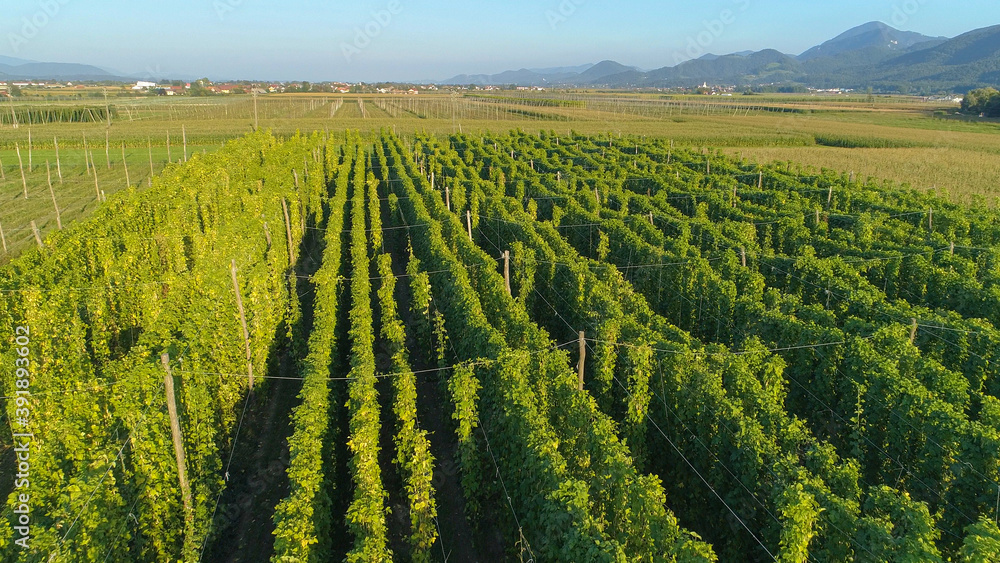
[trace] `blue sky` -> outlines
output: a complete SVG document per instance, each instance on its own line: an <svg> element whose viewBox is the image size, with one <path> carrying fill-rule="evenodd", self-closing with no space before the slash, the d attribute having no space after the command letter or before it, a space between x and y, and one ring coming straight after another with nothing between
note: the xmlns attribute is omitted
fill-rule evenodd
<svg viewBox="0 0 1000 563"><path fill-rule="evenodd" d="M493 73L525 67L571 66L608 59L649 69L670 66L693 55L773 48L796 54L860 24L877 19L899 28L936 36L953 36L973 29L1000 23L1000 3L995 0L967 0L959 4L938 0L732 0L675 1L547 0L462 1L444 0L150 0L4 0L0 22L0 55L36 60L93 64L132 75L289 80L297 79L353 81L443 79L462 73Z"/></svg>

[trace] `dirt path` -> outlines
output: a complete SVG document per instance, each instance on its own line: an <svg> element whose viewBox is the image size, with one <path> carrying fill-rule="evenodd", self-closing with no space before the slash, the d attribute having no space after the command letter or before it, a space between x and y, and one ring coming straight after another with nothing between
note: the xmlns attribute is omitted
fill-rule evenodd
<svg viewBox="0 0 1000 563"><path fill-rule="evenodd" d="M297 397L301 383L287 380L274 380L269 382L268 395L262 398L251 398L251 405L244 419L240 437L229 473L229 482L220 502L214 523L213 540L206 550L203 560L229 563L262 562L269 561L273 548L273 512L279 501L288 495L289 487L286 472L289 460L288 439L292 431L290 416L291 409L298 403ZM275 374L284 377L297 377L286 355Z"/></svg>
<svg viewBox="0 0 1000 563"><path fill-rule="evenodd" d="M296 346L285 337L283 325L276 340L282 344L275 353L277 358L268 369L269 380L263 394L251 396L228 476L228 482L219 504L213 524L212 534L202 560L224 563L268 562L273 552L273 516L276 505L290 493L287 471L290 456L288 440L294 430L291 418L292 409L299 404L298 396L302 385L295 354L307 354L307 345ZM306 339L312 326L314 289L308 278L320 266L322 249L313 230L301 246L296 273L296 289L303 314L295 331L297 339Z"/></svg>
<svg viewBox="0 0 1000 563"><path fill-rule="evenodd" d="M380 378L376 385L380 407L379 463L381 470L383 485L388 495L387 503L391 513L387 516L388 539L390 548L396 560L409 560L410 548L409 542L410 528L409 503L404 482L398 467L394 461L398 454L394 439L397 434L397 418L394 411L395 395L395 381L391 378ZM374 321L376 367L377 373L388 373L393 369L387 341L380 336L382 312L377 293L381 286L381 282L374 278L378 276L376 261L372 259L370 275L373 279L371 291L373 317Z"/></svg>
<svg viewBox="0 0 1000 563"><path fill-rule="evenodd" d="M426 350L421 350L412 332L412 318L409 308L411 297L409 278L405 276L408 259L406 230L398 229L387 233L387 247L392 253L394 273L399 276L396 288L396 299L400 316L407 328L407 343L412 369L417 372L418 425L428 433L435 462L433 482L437 504L439 539L433 549L434 556L440 561L467 563L506 560L502 546L489 537L483 538L474 530L468 518L465 499L461 484L461 472L456 458L458 443L450 422L450 402L443 391L442 382L447 372L428 373L424 371L438 366L430 364ZM388 216L385 221L393 221Z"/></svg>

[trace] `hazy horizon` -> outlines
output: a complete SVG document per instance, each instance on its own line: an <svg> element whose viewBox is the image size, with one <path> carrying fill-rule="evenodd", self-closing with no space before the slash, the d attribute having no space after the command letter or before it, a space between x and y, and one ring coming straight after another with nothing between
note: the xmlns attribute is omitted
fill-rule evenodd
<svg viewBox="0 0 1000 563"><path fill-rule="evenodd" d="M953 36L1000 21L1000 4L979 0L963 3L962 9L929 0L812 2L808 6L786 0L713 0L683 7L643 0L622 5L594 0L557 0L479 4L434 0L418 4L403 0L360 1L347 6L312 0L292 4L247 0L185 0L149 5L113 0L96 5L75 0L11 0L3 28L4 40L0 55L41 61L90 64L127 75L140 74L155 78L208 76L213 79L344 81L442 81L459 74L492 74L515 69L582 65L608 59L647 69L669 66L708 53L718 54L772 48L794 55L868 21L882 21L894 27L931 36Z"/></svg>

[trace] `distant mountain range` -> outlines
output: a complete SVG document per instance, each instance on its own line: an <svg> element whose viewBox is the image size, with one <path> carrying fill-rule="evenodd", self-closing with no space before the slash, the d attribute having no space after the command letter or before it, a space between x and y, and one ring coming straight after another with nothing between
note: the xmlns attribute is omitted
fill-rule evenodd
<svg viewBox="0 0 1000 563"><path fill-rule="evenodd" d="M639 71L634 67L629 67L613 61L608 60L595 64L589 64L576 67L564 67L548 69L522 69L515 71L508 71L494 75L459 75L440 84L447 85L507 85L512 84L530 86L553 86L565 84L589 84L597 82L606 77L630 71Z"/></svg>
<svg viewBox="0 0 1000 563"><path fill-rule="evenodd" d="M852 29L796 56L769 49L755 52L747 51L721 56L710 54L676 65L646 72L612 61L571 69L509 71L495 75L460 75L441 83L451 85L469 84L482 85L559 86L627 88L646 87L692 87L703 84L746 87L764 85L794 85L821 88L846 88L909 93L964 92L974 88L1000 85L1000 26L978 29L952 39L899 30L880 22L871 22Z"/></svg>
<svg viewBox="0 0 1000 563"><path fill-rule="evenodd" d="M0 81L19 80L47 80L70 81L99 81L125 79L106 70L90 65L67 63L54 63L40 62L9 57L0 56Z"/></svg>

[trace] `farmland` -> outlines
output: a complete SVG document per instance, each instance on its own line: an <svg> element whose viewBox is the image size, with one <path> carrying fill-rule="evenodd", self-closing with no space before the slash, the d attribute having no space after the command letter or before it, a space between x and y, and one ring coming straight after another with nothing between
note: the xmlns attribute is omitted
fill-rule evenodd
<svg viewBox="0 0 1000 563"><path fill-rule="evenodd" d="M792 97L722 100L569 92L558 97L466 96L288 96L122 102L84 120L0 128L5 265L0 270L0 340L17 344L0 353L2 496L31 493L28 501L6 503L0 525L0 561L429 561L462 560L607 561L989 561L1000 555L997 503L1000 494L1000 213L996 208L995 124L961 119L915 99L820 101ZM29 441L30 484L7 472ZM21 550L18 522L21 503L29 509L30 548Z"/></svg>
<svg viewBox="0 0 1000 563"><path fill-rule="evenodd" d="M996 123L950 116L954 108L903 97L878 98L872 103L863 97L737 96L732 98L576 93L532 95L321 96L317 95L262 96L256 103L249 95L208 98L104 98L93 92L83 99L64 99L50 92L1 111L5 125L0 125L0 165L5 205L0 210L0 221L12 255L34 241L29 222L34 220L42 235L58 227L47 183L46 162L52 167L56 199L68 221L91 213L99 190L107 194L146 182L169 162L176 162L191 154L214 151L225 141L245 134L255 125L286 137L298 131L374 131L385 127L408 139L416 133L501 132L513 129L657 137L674 140L678 146L722 149L730 156L764 164L775 161L792 162L805 176L825 169L852 172L859 178L905 184L921 190L936 190L955 202L970 203L978 196L992 202L999 194L1000 168L995 157L1000 151ZM20 169L24 167L27 201L24 196ZM20 127L12 127L12 112Z"/></svg>

